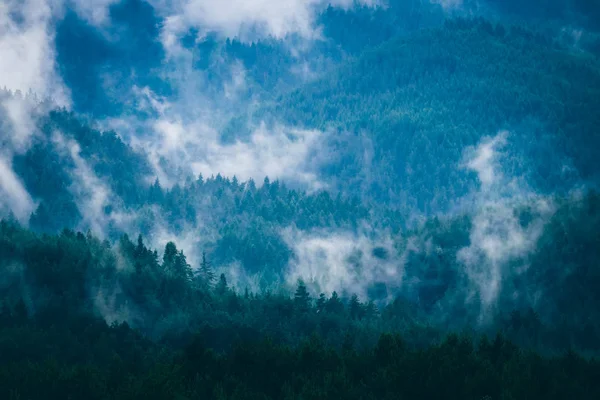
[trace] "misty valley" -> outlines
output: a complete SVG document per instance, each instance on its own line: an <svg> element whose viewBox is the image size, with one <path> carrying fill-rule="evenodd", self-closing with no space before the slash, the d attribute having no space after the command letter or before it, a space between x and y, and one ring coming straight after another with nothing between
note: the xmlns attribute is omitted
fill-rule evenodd
<svg viewBox="0 0 600 400"><path fill-rule="evenodd" d="M593 0L102 0L0 0L0 399L46 399L471 399L475 400L600 399L600 4Z"/></svg>

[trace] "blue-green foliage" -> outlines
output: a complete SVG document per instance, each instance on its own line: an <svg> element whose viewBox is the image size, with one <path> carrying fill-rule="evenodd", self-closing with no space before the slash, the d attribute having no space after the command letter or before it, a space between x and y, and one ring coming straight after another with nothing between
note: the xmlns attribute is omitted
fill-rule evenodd
<svg viewBox="0 0 600 400"><path fill-rule="evenodd" d="M534 187L547 192L571 187L578 178L598 182L598 173L595 150L599 145L599 109L600 65L595 57L585 54L573 54L554 45L549 38L520 28L459 19L447 22L444 28L423 31L408 37L396 38L362 54L359 59L341 67L335 73L280 98L265 113L284 117L289 124L326 129L331 128L366 133L373 143L372 173L375 177L369 191L374 199L403 204L428 212L447 209L448 204L472 190L475 181L458 168L465 147L476 144L483 135L494 136L500 128L510 130L510 158L505 165L508 176L527 176ZM361 153L353 151L346 153L346 143L333 143L334 150L346 156L327 170L344 190L356 191L362 183L357 181L357 165L362 165ZM572 165L579 174L564 174L564 165Z"/></svg>
<svg viewBox="0 0 600 400"><path fill-rule="evenodd" d="M100 30L67 9L55 33L58 72L72 93L74 111L54 110L35 117L36 131L25 149L13 150L8 116L0 116L2 154L36 204L26 228L9 217L0 220L0 397L11 399L64 398L369 399L426 398L493 399L599 399L598 362L575 354L600 355L600 209L598 153L600 146L600 41L597 34L600 8L595 0L464 1L454 10L426 0L389 0L386 7L322 8L315 19L324 36L311 44L296 34L247 42L207 32L191 29L179 43L191 56L190 87L174 78L159 37L163 19L148 2L125 0L109 6L110 24ZM115 117L145 119L153 113L138 107L132 86L177 99L179 90L196 90L209 107L225 107L221 144L246 137L254 123L279 124L325 131L315 171L329 189L307 192L296 183L265 178L261 185L231 176L185 176L171 186L159 181L147 153L114 132L94 129L94 120ZM300 263L296 240L315 237L333 246L338 235L362 242L360 249L335 259L333 280L350 267L363 271L380 262L395 270L401 284L375 276L337 291L317 293L309 275L293 283L288 276L291 267ZM482 192L476 174L461 167L466 149L501 130L509 131L499 172L518 183L509 187L514 202ZM531 246L499 262L481 257L476 268L499 267L501 278L491 303L482 302L475 283L460 251L513 239ZM475 235L487 206L500 208L505 219L518 222L516 237L492 237L492 243ZM223 87L240 66L245 80L234 101L224 100ZM82 184L88 192L101 194L102 209L91 208L81 197ZM536 218L545 222L534 239L519 234ZM587 30L573 44L557 33L562 28ZM150 243L163 232L181 238L154 250ZM532 201L542 198L553 212L538 218ZM328 258L314 258L316 272L331 273ZM308 79L297 72L298 64L316 72ZM490 236L501 221L490 219ZM454 18L465 13L491 18ZM176 160L159 160L162 166L178 165ZM484 203L469 202L482 193ZM1 92L2 102L14 94Z"/></svg>

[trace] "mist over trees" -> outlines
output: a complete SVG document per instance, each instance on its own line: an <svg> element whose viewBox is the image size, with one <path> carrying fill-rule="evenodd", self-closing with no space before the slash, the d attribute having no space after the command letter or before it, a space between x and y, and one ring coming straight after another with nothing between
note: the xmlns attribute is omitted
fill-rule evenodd
<svg viewBox="0 0 600 400"><path fill-rule="evenodd" d="M600 200L597 155L600 144L600 4L582 0L525 1L367 0L304 1L116 0L103 2L29 0L6 3L0 14L0 395L8 399L69 398L114 399L379 399L414 398L533 399L600 399Z"/></svg>

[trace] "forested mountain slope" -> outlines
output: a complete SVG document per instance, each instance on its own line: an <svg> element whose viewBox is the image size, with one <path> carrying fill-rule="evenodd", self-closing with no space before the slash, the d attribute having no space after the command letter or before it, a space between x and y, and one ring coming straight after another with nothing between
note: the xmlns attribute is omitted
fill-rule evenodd
<svg viewBox="0 0 600 400"><path fill-rule="evenodd" d="M427 30L409 36L391 40L365 53L356 61L342 67L331 75L281 98L264 114L283 115L291 124L353 132L355 138L361 133L368 138L373 152L367 160L344 141L331 140L334 150L343 154L325 170L340 187L354 192L364 189L374 198L430 212L442 209L472 188L473 179L454 167L459 164L465 147L477 143L481 137L505 129L510 132L509 144L512 160L506 165L511 175L526 175L534 188L546 191L569 187L579 179L598 182L598 170L595 160L598 139L600 66L596 57L557 47L549 38L514 26L493 25L485 21L458 20L446 22L444 28ZM370 182L359 182L360 168L371 168Z"/></svg>
<svg viewBox="0 0 600 400"><path fill-rule="evenodd" d="M322 259L322 273L336 276L331 268L344 269L348 277L333 287L345 302L358 294L358 300L393 313L409 313L376 329L402 329L409 320L444 332L449 329L461 330L469 326L480 332L493 332L497 329L505 330L521 344L551 351L573 346L585 351L596 352L600 328L597 266L600 223L597 212L600 202L597 192L577 200L557 199L558 208L547 224L534 252L513 258L499 266L499 277L472 273L459 255L471 246L473 225L480 223L475 216L431 221L418 230L393 237L394 245L389 247L382 237L366 244L358 241L354 250L332 265L326 257ZM258 273L271 282L283 279L282 286L266 285L278 292L292 290L297 282L284 280L295 257L305 257L304 249L277 236L279 226L276 220L245 213L234 208L227 212L237 214L217 241L205 243L207 252L191 262L172 242L160 254L145 246L142 237L134 244L125 235L114 246L93 237L66 231L58 236L38 236L8 221L3 222L2 261L5 303L11 309L23 301L33 315L64 304L75 312L83 311L97 313L111 321L126 321L160 338L167 329L187 329L207 319L196 313L212 312L203 288L213 283L219 273L223 273L223 279L234 283L238 292L256 292L262 298L272 291L253 286L251 277ZM315 301L307 301L307 307L319 307L319 287L325 300L331 295L326 280L314 281L307 276L308 295ZM381 268L378 263L401 274L401 285L397 286L391 275L362 272ZM260 209L273 217L286 218L276 203L265 203ZM486 288L499 284L499 289L490 303L485 303ZM523 208L516 217L526 226L532 212ZM222 268L234 259L241 260L245 269ZM482 258L483 267L492 269L497 266ZM348 206L340 203L334 216ZM263 319L257 315L255 322L260 327ZM315 252L326 251L326 247L314 247ZM374 257L360 254L364 251L372 252ZM161 317L169 327L161 328ZM205 277L207 265L212 272Z"/></svg>
<svg viewBox="0 0 600 400"><path fill-rule="evenodd" d="M600 399L600 208L598 152L600 148L600 5L594 0L509 1L487 0L280 0L276 1L146 0L10 0L0 7L0 154L0 399L195 399L589 399Z"/></svg>
<svg viewBox="0 0 600 400"><path fill-rule="evenodd" d="M470 330L459 337L453 334L443 340L444 334L427 323L427 316L414 304L399 298L380 310L373 302L363 302L358 298L342 299L337 294L314 296L300 280L291 300L288 295L241 293L229 287L226 276L215 277L208 258L194 274L183 253L172 242L166 245L162 256L146 247L141 236L135 244L125 236L115 245L69 230L57 236L38 236L9 221L0 222L0 248L3 296L0 311L0 348L4 357L0 372L0 393L7 396L16 394L33 398L74 395L90 398L160 398L176 396L221 398L277 398L281 396L319 398L409 395L413 398L432 398L440 386L453 388L453 396L512 396L516 398L563 398L577 392L578 398L593 399L598 393L598 361L584 359L571 351L549 359L516 346L500 334L491 340ZM557 290L567 290L567 301L574 305L571 291L578 291L582 303L594 308L595 278L583 269L554 271L564 276L560 289L549 285L543 289L562 314L560 325L545 325L534 310L516 311L499 318L491 331L498 329L522 344L552 354L572 345L597 352L596 317L591 318L580 328L582 310L564 309ZM597 207L597 199L586 199L580 212L567 208L558 214L565 229L557 229L569 237L572 223L579 222ZM411 371L411 381L405 381L404 369ZM401 332L402 336L383 333L390 330Z"/></svg>
<svg viewBox="0 0 600 400"><path fill-rule="evenodd" d="M282 114L289 124L335 130L327 144L341 155L323 170L337 184L338 194L290 189L281 181L241 182L235 177L189 177L169 188L161 186L143 149L134 149L114 133L97 131L71 112L53 111L38 120L39 132L29 149L13 158L14 169L37 204L26 222L37 232L56 233L66 227L88 230L114 241L124 233L144 235L154 248L164 246L168 240L182 241L194 269L198 269L203 251L221 272L232 272L231 281L257 292L282 285L289 288L299 276L308 279L309 290L330 294L334 290L349 298L353 293L382 305L400 297L412 302L427 321L460 329L482 316L532 308L551 326L559 320L571 331L568 341L586 349L597 329L596 299L588 286L596 281L594 273L597 195L591 193L578 200L576 194L565 192L575 183L594 182L598 174L593 159L599 119L594 112L600 81L596 59L590 55L571 52L527 30L458 19L436 28L397 38L368 51L325 78L281 98L276 108L263 108L262 115ZM517 198L515 205L477 204L473 208L409 223L413 205L427 213L449 209L478 188L474 175L460 167L465 148L478 142L484 134L494 135L499 126L510 129L502 174L523 177L539 193L564 192L547 195L555 208L549 216L525 216L535 201ZM510 234L526 234L534 245L498 263L485 252L481 268L490 268L499 278L471 269L461 255L493 236L475 237L481 218L488 218ZM353 147L337 141L336 131L366 132ZM365 165L360 140L371 143L370 165ZM501 283L490 304L484 299L487 286ZM563 279L586 289L559 292ZM539 301L548 289L557 303L547 307ZM580 298L579 312L568 313L570 297ZM542 224L540 230L529 232L528 218ZM573 242L586 249L581 257L572 254ZM384 200L389 204L377 207L372 200ZM509 213L496 222L498 210ZM512 215L518 216L518 224L513 227ZM495 326L488 318L483 327ZM369 166L368 177L361 171Z"/></svg>

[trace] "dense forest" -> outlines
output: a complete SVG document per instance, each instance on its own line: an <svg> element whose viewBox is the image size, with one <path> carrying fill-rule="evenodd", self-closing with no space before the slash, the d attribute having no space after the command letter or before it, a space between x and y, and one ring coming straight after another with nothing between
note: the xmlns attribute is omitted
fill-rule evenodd
<svg viewBox="0 0 600 400"><path fill-rule="evenodd" d="M592 263L568 272L547 268L546 259L530 279L546 280L548 275L566 274L562 282L548 282L545 295L555 302L539 311L528 308L495 317L492 337L464 326L460 335L449 334L432 323L424 306L401 296L384 306L358 298L311 293L300 279L292 295L267 291L259 294L229 286L225 273L218 277L205 253L199 266L193 271L184 253L169 241L161 255L147 248L141 236L134 243L125 235L114 245L91 236L66 230L59 235L38 235L19 226L16 221L0 222L3 295L0 332L3 358L0 388L8 398L59 398L65 396L97 398L194 398L198 397L233 398L385 398L389 397L436 398L440 387L452 387L454 397L563 398L577 393L578 398L594 398L599 394L597 361L574 354L572 345L586 353L598 351L598 274L590 270L596 265L597 240L586 248ZM560 223L570 225L600 204L597 198L585 200L581 210L563 209ZM551 249L543 249L544 255L555 260L569 254L567 249L554 255ZM559 232L571 236L580 224ZM547 316L563 325L544 324Z"/></svg>
<svg viewBox="0 0 600 400"><path fill-rule="evenodd" d="M346 144L346 136L339 140L333 135L330 146L338 156L322 167L343 190L361 192L380 201L389 201L428 212L436 212L471 190L474 181L452 166L459 162L465 147L476 143L484 135L494 135L500 128L512 132L509 143L512 159L504 166L511 174L528 175L529 183L539 190L554 191L571 187L577 179L598 181L594 149L598 147L598 118L600 77L597 57L581 54L571 54L548 38L515 26L494 25L484 20L469 21L459 19L447 22L443 28L426 30L412 36L395 38L363 53L360 58L323 79L303 87L278 99L272 109L263 112L286 117L291 124L359 133L368 132L367 143L372 148L370 181L365 179L361 169L365 167L364 155ZM577 174L565 172L563 165L570 165Z"/></svg>
<svg viewBox="0 0 600 400"><path fill-rule="evenodd" d="M600 393L600 169L597 162L600 138L600 4L593 0L331 0L292 1L116 0L89 3L82 0L10 0L0 5L0 399L45 399L599 399Z"/></svg>

